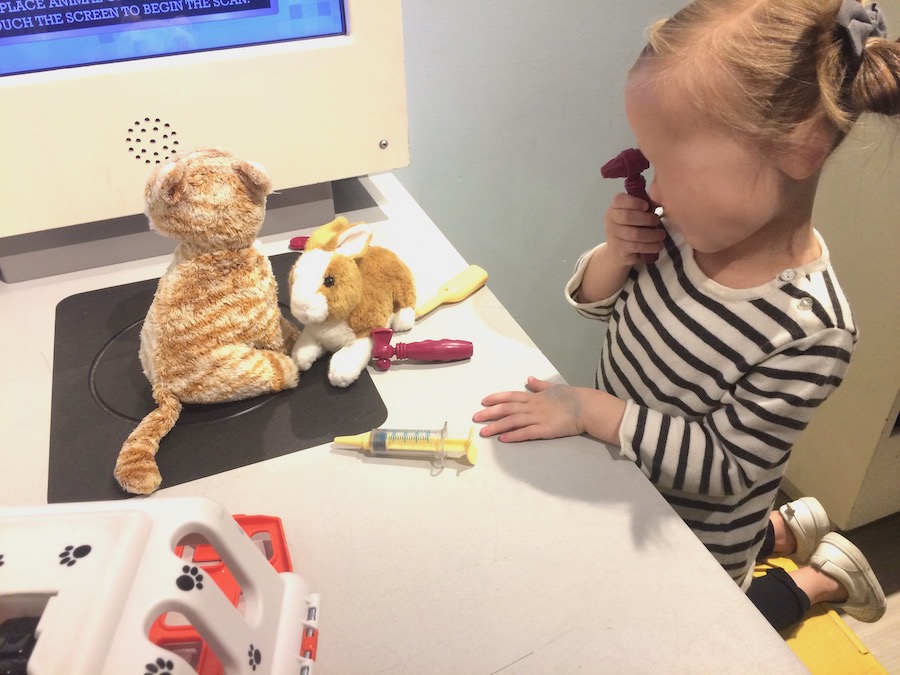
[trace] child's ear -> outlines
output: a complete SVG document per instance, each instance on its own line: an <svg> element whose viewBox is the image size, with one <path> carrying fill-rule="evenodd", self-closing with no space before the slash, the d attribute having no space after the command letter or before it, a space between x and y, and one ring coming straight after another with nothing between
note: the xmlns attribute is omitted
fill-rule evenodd
<svg viewBox="0 0 900 675"><path fill-rule="evenodd" d="M790 177L796 180L804 180L820 170L825 161L835 146L836 138L836 131L823 115L817 115L796 125L789 134L787 139L786 148L778 157L778 164L782 171Z"/></svg>

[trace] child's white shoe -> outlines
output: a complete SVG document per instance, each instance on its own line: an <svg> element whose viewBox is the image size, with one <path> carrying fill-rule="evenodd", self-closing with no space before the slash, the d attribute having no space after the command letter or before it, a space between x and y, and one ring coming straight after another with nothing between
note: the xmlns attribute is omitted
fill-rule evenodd
<svg viewBox="0 0 900 675"><path fill-rule="evenodd" d="M869 623L877 621L883 616L886 610L886 599L882 588L864 555L855 545L838 533L833 532L825 535L810 560L810 565L841 583L848 592L848 600L843 603L831 603L840 607L850 616L860 621Z"/></svg>
<svg viewBox="0 0 900 675"><path fill-rule="evenodd" d="M788 503L779 508L779 512L796 539L797 544L795 552L789 556L797 563L807 563L823 537L832 530L828 516L824 508L818 500L812 497L804 497Z"/></svg>

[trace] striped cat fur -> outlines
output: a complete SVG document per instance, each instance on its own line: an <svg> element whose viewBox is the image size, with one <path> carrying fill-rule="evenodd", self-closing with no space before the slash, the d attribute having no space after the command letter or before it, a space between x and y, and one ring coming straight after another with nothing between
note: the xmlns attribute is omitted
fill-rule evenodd
<svg viewBox="0 0 900 675"><path fill-rule="evenodd" d="M152 173L145 190L146 210L152 229L179 242L172 261L160 281L142 328L139 357L158 407L146 415L122 445L113 474L123 489L134 494L152 494L162 481L155 457L161 441L177 422L184 403L214 403L238 400L298 386L298 369L289 356L298 331L282 317L277 300L277 285L268 259L253 246L265 216L266 201L272 183L262 167L217 149L201 149L178 156Z"/></svg>

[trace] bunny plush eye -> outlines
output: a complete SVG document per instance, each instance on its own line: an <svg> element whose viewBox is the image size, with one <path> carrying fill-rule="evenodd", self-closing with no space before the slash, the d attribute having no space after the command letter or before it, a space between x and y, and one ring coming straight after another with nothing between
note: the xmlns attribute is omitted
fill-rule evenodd
<svg viewBox="0 0 900 675"><path fill-rule="evenodd" d="M335 280L333 276L330 275L323 278L323 285L328 288L330 288L334 286L335 282Z"/></svg>

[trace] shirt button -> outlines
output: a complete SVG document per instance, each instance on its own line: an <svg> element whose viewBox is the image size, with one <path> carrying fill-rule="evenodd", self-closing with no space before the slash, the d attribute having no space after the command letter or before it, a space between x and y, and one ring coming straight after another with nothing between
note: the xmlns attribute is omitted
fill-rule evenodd
<svg viewBox="0 0 900 675"><path fill-rule="evenodd" d="M813 301L810 297L807 296L800 299L798 303L798 307L802 310L808 310L812 309Z"/></svg>
<svg viewBox="0 0 900 675"><path fill-rule="evenodd" d="M795 270L791 269L786 269L779 275L779 279L784 282L789 282L793 281L796 276Z"/></svg>

